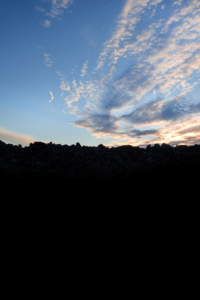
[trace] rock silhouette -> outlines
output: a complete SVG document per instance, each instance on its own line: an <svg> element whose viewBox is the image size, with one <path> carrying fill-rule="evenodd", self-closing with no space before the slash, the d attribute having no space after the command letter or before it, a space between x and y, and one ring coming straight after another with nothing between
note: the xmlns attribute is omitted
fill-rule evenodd
<svg viewBox="0 0 200 300"><path fill-rule="evenodd" d="M72 146L49 143L35 142L27 147L18 146L10 144L7 144L0 140L0 179L7 179L5 180L17 179L22 181L33 180L52 180L56 181L65 180L78 180L90 182L97 182L100 180L117 182L128 181L139 179L152 180L152 176L157 179L173 177L174 179L178 176L194 176L199 172L200 164L200 145L187 146L183 145L173 147L168 144L155 144L154 146L148 145L146 149L138 147L128 146L121 146L114 148L108 148L101 144L97 147L82 146L78 143Z"/></svg>

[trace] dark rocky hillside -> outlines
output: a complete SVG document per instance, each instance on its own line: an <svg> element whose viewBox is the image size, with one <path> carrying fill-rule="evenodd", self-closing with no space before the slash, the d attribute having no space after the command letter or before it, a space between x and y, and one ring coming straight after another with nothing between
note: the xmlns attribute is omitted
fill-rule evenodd
<svg viewBox="0 0 200 300"><path fill-rule="evenodd" d="M45 181L78 180L92 182L103 180L116 182L129 181L140 179L152 180L152 178L158 179L183 177L198 176L200 168L200 145L188 146L179 146L173 147L167 144L156 144L153 146L148 145L146 149L137 147L127 146L122 146L114 148L108 148L102 145L95 147L82 146L78 143L72 146L49 143L35 142L27 147L17 146L0 141L0 179L27 181L34 180Z"/></svg>

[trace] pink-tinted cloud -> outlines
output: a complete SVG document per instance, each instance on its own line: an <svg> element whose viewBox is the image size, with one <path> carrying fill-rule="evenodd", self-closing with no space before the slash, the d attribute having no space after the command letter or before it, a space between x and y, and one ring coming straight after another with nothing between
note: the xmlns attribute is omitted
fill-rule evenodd
<svg viewBox="0 0 200 300"><path fill-rule="evenodd" d="M70 90L65 100L72 113L76 114L79 119L71 124L88 130L97 138L111 137L118 141L110 143L110 145L121 143L143 146L153 143L189 144L196 143L200 140L199 132L200 120L200 99L192 98L192 92L199 82L196 76L200 68L200 2L193 0L186 2L182 5L174 5L174 11L165 19L158 18L157 22L148 21L152 23L147 26L137 27L145 14L156 14L158 9L163 10L162 1L138 1L127 0L118 20L116 28L112 34L110 39L104 43L104 48L97 61L93 79L78 82L74 79L70 86ZM85 112L79 112L77 106L74 108L74 102L78 103L81 98L86 98ZM124 59L124 68L117 66L119 58ZM104 66L108 62L109 70L104 72ZM166 8L170 6L166 4Z"/></svg>
<svg viewBox="0 0 200 300"><path fill-rule="evenodd" d="M34 143L34 141L32 137L26 135L22 135L15 133L12 132L4 129L0 129L0 140L4 141L5 143L18 144L16 145L20 144L24 146L29 146L30 143Z"/></svg>

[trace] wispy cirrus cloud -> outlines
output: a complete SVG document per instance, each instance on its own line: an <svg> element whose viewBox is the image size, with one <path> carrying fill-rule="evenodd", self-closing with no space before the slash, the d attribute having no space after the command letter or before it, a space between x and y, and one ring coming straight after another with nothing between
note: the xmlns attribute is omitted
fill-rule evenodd
<svg viewBox="0 0 200 300"><path fill-rule="evenodd" d="M133 36L134 29L141 20L141 16L144 12L144 8L150 8L155 6L163 0L155 0L150 2L150 0L127 0L127 1L121 13L117 22L117 27L112 36L111 39L104 43L104 48L98 59L98 66L94 69L98 70L103 67L105 60L109 53L112 60L110 63L117 63L118 58L125 54L125 52L132 46L128 42ZM127 44L127 48L120 46ZM152 17L155 13L154 10Z"/></svg>
<svg viewBox="0 0 200 300"><path fill-rule="evenodd" d="M81 69L82 74L79 76L84 77L86 74L87 76L87 71L88 65L87 67L88 61L86 61L86 63L84 65L82 71Z"/></svg>
<svg viewBox="0 0 200 300"><path fill-rule="evenodd" d="M156 9L154 9L151 16L148 18L150 19L155 15Z"/></svg>
<svg viewBox="0 0 200 300"><path fill-rule="evenodd" d="M141 146L153 143L169 143L173 145L181 143L192 144L200 141L199 127L200 123L200 99L195 100L192 94L195 87L200 83L197 77L200 67L200 2L196 0L184 1L184 3L177 1L175 6L165 2L167 8L172 10L164 20L159 16L163 9L162 0L128 0L118 18L116 27L110 39L103 44L103 50L99 56L95 70L89 80L85 81L84 78L77 83L75 78L69 87L65 100L71 114L76 114L79 119L72 123L74 126L89 129L96 138L105 137L111 137L119 140L106 145L111 146L123 143ZM78 104L81 99L86 99L85 112L78 112ZM147 23L141 23L146 16L150 16L154 14Z"/></svg>
<svg viewBox="0 0 200 300"><path fill-rule="evenodd" d="M52 102L54 99L53 93L51 91L49 92L51 96L51 100L50 98L49 102Z"/></svg>
<svg viewBox="0 0 200 300"><path fill-rule="evenodd" d="M45 61L44 62L47 67L52 67L52 63L54 62L50 59L50 54L45 53L44 56Z"/></svg>
<svg viewBox="0 0 200 300"><path fill-rule="evenodd" d="M164 0L153 0L149 3L152 5L156 5L163 1Z"/></svg>
<svg viewBox="0 0 200 300"><path fill-rule="evenodd" d="M49 12L45 12L47 11L42 7L38 6L36 6L36 9L37 11L45 13L46 16L53 18L57 18L57 20L61 20L61 18L59 18L64 12L74 1L75 0L47 0L47 2L51 3L51 7ZM51 21L49 20L43 20L40 24L47 28L51 26Z"/></svg>
<svg viewBox="0 0 200 300"><path fill-rule="evenodd" d="M51 11L48 13L45 14L53 18L59 17L58 16L63 14L64 10L62 9L66 9L75 1L73 0L52 0L51 2L52 4Z"/></svg>
<svg viewBox="0 0 200 300"><path fill-rule="evenodd" d="M172 6L173 4L173 6L178 5L180 6L182 4L183 0L179 0L174 2L173 2Z"/></svg>
<svg viewBox="0 0 200 300"><path fill-rule="evenodd" d="M36 10L40 11L41 12L45 12L45 9L39 6L36 6Z"/></svg>
<svg viewBox="0 0 200 300"><path fill-rule="evenodd" d="M51 26L51 21L47 20L44 20L42 23L43 26L48 28L49 27Z"/></svg>
<svg viewBox="0 0 200 300"><path fill-rule="evenodd" d="M70 86L68 82L66 83L63 81L62 80L60 87L61 91L62 90L70 91Z"/></svg>

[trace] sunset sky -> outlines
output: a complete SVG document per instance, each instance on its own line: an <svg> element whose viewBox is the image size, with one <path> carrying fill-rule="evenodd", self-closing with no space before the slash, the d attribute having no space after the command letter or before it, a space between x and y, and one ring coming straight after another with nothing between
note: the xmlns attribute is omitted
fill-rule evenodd
<svg viewBox="0 0 200 300"><path fill-rule="evenodd" d="M166 143L173 146L181 144L189 145L200 144L200 0L7 0L0 3L0 109L0 140L17 145L28 146L36 141L49 143L73 145L78 142L83 146L97 146L101 144L110 147L125 145L145 147L149 144Z"/></svg>

